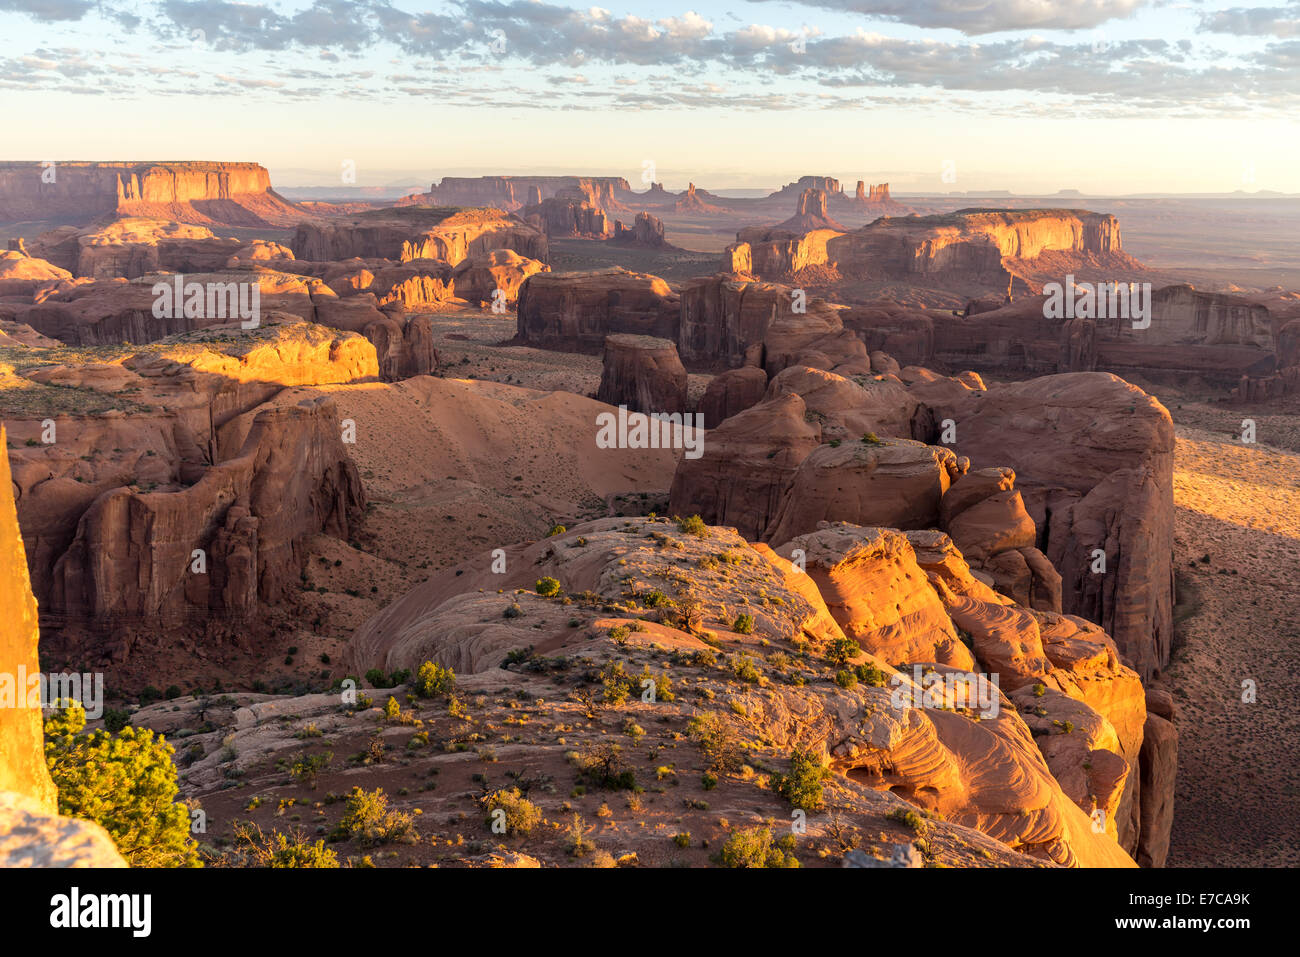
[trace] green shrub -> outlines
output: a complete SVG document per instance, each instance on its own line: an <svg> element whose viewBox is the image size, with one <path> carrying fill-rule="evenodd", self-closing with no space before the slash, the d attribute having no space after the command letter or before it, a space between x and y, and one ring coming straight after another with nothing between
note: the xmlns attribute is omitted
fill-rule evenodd
<svg viewBox="0 0 1300 957"><path fill-rule="evenodd" d="M626 702L633 690L634 685L632 676L627 673L621 661L606 662L601 674L601 679L603 687L603 699L607 702L614 705L620 705Z"/></svg>
<svg viewBox="0 0 1300 957"><path fill-rule="evenodd" d="M699 537L709 537L709 531L706 524L698 514L685 518L676 517L676 521L679 531Z"/></svg>
<svg viewBox="0 0 1300 957"><path fill-rule="evenodd" d="M331 836L331 840L346 840L355 838L363 845L374 845L399 841L410 842L416 836L410 815L389 810L387 797L381 787L369 793L355 786L347 800L344 812L337 828Z"/></svg>
<svg viewBox="0 0 1300 957"><path fill-rule="evenodd" d="M916 809L899 807L892 810L887 814L887 818L903 824L908 827L918 836L922 836L926 833L927 827L925 816Z"/></svg>
<svg viewBox="0 0 1300 957"><path fill-rule="evenodd" d="M636 790L635 771L624 761L621 748L617 745L609 743L602 743L577 755L575 762L578 768L581 782L593 787L609 790Z"/></svg>
<svg viewBox="0 0 1300 957"><path fill-rule="evenodd" d="M888 674L872 663L868 662L860 665L854 669L856 677L865 684L872 687L883 687L887 685L889 680Z"/></svg>
<svg viewBox="0 0 1300 957"><path fill-rule="evenodd" d="M127 726L129 722L130 713L124 709L122 710L108 708L104 710L103 718L105 729L111 733L117 733Z"/></svg>
<svg viewBox="0 0 1300 957"><path fill-rule="evenodd" d="M528 835L542 820L542 813L538 807L523 797L518 787L508 790L498 790L484 797L481 802L486 815L485 823L490 830L496 821L504 819L507 834Z"/></svg>
<svg viewBox="0 0 1300 957"><path fill-rule="evenodd" d="M381 669L375 668L367 670L364 676L366 680L373 688L386 687L386 675Z"/></svg>
<svg viewBox="0 0 1300 957"><path fill-rule="evenodd" d="M723 845L716 859L721 866L731 868L796 868L800 866L793 853L794 839L791 834L775 842L771 830L762 826L734 832Z"/></svg>
<svg viewBox="0 0 1300 957"><path fill-rule="evenodd" d="M273 868L313 868L324 869L341 867L337 854L326 846L324 840L318 840L311 844L299 830L291 836L275 831L268 839L257 825L240 823L233 826L236 845L248 855L250 863L254 866Z"/></svg>
<svg viewBox="0 0 1300 957"><path fill-rule="evenodd" d="M728 719L718 712L707 712L691 719L687 726L687 735L701 750L710 761L710 770L726 772L738 770L742 763L743 747L740 737Z"/></svg>
<svg viewBox="0 0 1300 957"><path fill-rule="evenodd" d="M826 656L835 665L842 667L854 658L861 654L861 648L857 641L847 636L832 639L828 646Z"/></svg>
<svg viewBox="0 0 1300 957"><path fill-rule="evenodd" d="M813 814L824 809L824 796L823 781L829 773L819 756L810 751L796 750L791 754L791 768L789 774L773 774L773 787L794 807Z"/></svg>
<svg viewBox="0 0 1300 957"><path fill-rule="evenodd" d="M759 683L762 676L753 658L743 655L734 655L729 660L729 665L735 677L748 683Z"/></svg>
<svg viewBox="0 0 1300 957"><path fill-rule="evenodd" d="M49 715L44 722L45 758L58 794L59 814L93 821L103 826L132 867L200 867L196 842L192 839L190 809L176 800L179 790L171 745L150 730L126 726L116 733L101 730L85 733L85 710L75 701Z"/></svg>
<svg viewBox="0 0 1300 957"><path fill-rule="evenodd" d="M454 672L450 668L446 668L427 660L419 668L416 675L414 686L414 690L417 695L424 698L431 698L450 693L454 689L456 680Z"/></svg>
<svg viewBox="0 0 1300 957"><path fill-rule="evenodd" d="M689 832L683 832L674 835L672 839L674 844L678 847L684 849L690 845L691 841L691 836Z"/></svg>
<svg viewBox="0 0 1300 957"><path fill-rule="evenodd" d="M561 589L560 582L556 579L552 577L544 577L536 581L535 588L537 594L543 597L551 597L559 594Z"/></svg>
<svg viewBox="0 0 1300 957"><path fill-rule="evenodd" d="M332 751L310 755L304 753L298 756L289 767L289 773L298 782L314 787L317 775L323 770L329 766L333 756Z"/></svg>
<svg viewBox="0 0 1300 957"><path fill-rule="evenodd" d="M738 633L746 635L752 634L755 623L754 617L749 614L740 614L736 619L733 625L733 630Z"/></svg>
<svg viewBox="0 0 1300 957"><path fill-rule="evenodd" d="M836 672L834 680L837 685L847 690L851 690L856 687L858 680L855 673L846 669L843 669Z"/></svg>

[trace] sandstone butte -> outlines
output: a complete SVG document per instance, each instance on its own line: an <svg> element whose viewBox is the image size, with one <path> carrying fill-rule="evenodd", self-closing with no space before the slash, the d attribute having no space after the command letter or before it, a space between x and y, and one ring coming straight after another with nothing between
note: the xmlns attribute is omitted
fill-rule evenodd
<svg viewBox="0 0 1300 957"><path fill-rule="evenodd" d="M300 572L305 537L322 533L346 537L366 504L360 479L342 444L338 410L327 396L281 405L272 401L288 387L376 380L378 371L375 349L362 337L274 316L258 331L220 327L144 347L104 349L96 362L64 348L10 349L1 401L14 446L9 452L35 592L42 604L43 645L51 654L123 660L144 648L218 626L247 636L267 627L259 612L283 598ZM189 574L195 548L205 552L206 573ZM56 443L40 442L46 418L56 424Z"/></svg>
<svg viewBox="0 0 1300 957"><path fill-rule="evenodd" d="M123 163L56 162L52 168L38 162L0 162L0 221L72 221L84 224L103 216L122 217L133 216L200 224L221 224L231 226L284 226L303 218L303 211L273 191L268 171L258 164L217 162Z"/></svg>

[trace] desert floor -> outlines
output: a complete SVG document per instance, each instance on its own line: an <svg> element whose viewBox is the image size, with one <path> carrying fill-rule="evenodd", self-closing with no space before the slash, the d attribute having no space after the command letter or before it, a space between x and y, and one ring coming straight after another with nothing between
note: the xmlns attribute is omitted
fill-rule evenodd
<svg viewBox="0 0 1300 957"><path fill-rule="evenodd" d="M1294 837L1300 824L1300 770L1294 758L1300 718L1295 707L1295 677L1300 671L1300 625L1296 584L1300 579L1300 457L1294 450L1294 416L1279 416L1281 428L1271 431L1266 418L1259 418L1256 445L1243 444L1235 428L1245 413L1222 406L1184 405L1165 399L1177 422L1175 547L1179 605L1173 658L1165 676L1180 709L1178 771L1169 866L1297 866L1300 856ZM1243 703L1246 682L1255 682L1256 701Z"/></svg>

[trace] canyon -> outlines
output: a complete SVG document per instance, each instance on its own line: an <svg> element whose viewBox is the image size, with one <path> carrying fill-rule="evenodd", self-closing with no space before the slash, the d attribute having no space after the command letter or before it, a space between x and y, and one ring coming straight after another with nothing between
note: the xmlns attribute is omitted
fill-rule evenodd
<svg viewBox="0 0 1300 957"><path fill-rule="evenodd" d="M463 846L443 831L479 811L475 774L564 784L522 789L549 820L571 816L644 866L706 866L737 829L807 810L808 830L789 851L801 866L887 866L901 855L930 866L1123 867L1209 863L1179 824L1184 735L1200 781L1210 748L1179 635L1207 640L1183 589L1200 537L1179 496L1212 480L1214 449L1199 451L1200 479L1188 478L1185 416L1217 416L1218 427L1252 416L1279 442L1300 380L1300 293L1283 289L1207 290L1149 268L1124 249L1116 214L1082 209L965 208L921 215L891 197L889 185L806 175L765 197L735 198L691 184L680 194L604 176L451 176L399 201L304 208L284 201L256 163L57 164L57 190L43 188L40 164L0 164L0 219L42 224L0 255L1 597L20 612L0 632L4 668L85 667L103 672L130 724L186 741L177 758L182 794L221 820L284 827L248 795L310 802L309 790L382 782L431 839L392 846L397 863L475 866L576 864L557 833ZM0 861L28 854L5 835L36 827L49 854L113 861L106 835L54 814L36 714L0 713ZM1151 323L1052 314L1045 289L1065 280L1150 283ZM157 314L157 283L255 285L262 308L251 326L205 311ZM704 416L698 446L621 447L598 439L598 422L627 413ZM808 755L824 773L819 808L792 803L781 784ZM982 711L954 695L966 675L997 679ZM610 778L637 782L637 809L609 813ZM425 695L418 674L452 669L456 692ZM723 248L692 248L689 227L712 222ZM212 862L240 863L225 832L205 849ZM310 789L283 769L304 759L319 764ZM339 812L322 804L310 817L324 829Z"/></svg>

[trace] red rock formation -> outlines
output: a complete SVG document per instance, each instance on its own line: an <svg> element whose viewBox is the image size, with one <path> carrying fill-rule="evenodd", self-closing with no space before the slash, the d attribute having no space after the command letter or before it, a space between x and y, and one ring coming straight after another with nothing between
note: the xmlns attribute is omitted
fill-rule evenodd
<svg viewBox="0 0 1300 957"><path fill-rule="evenodd" d="M865 652L897 666L918 662L945 664L968 671L977 665L969 649L960 642L951 619L917 562L916 555L906 536L890 528L862 527L854 524L835 522L776 546L777 555L790 555L795 548L804 551L807 574L816 585L828 609L848 637L855 639Z"/></svg>
<svg viewBox="0 0 1300 957"><path fill-rule="evenodd" d="M373 379L378 371L373 347L357 336L298 324L271 325L242 336L235 326L204 341L214 349L153 350L109 364L42 366L27 374L33 382L61 386L56 395L92 411L96 403L117 407L107 412L31 411L5 414L15 439L33 439L14 450L14 481L35 591L42 605L42 646L55 660L104 661L185 634L205 633L236 642L266 625L260 609L283 598L296 586L308 537L322 533L346 538L365 505L359 477L342 444L339 416L331 398L295 404L273 401L286 386ZM46 416L56 423L55 443L38 442ZM203 549L204 571L194 570L194 549Z"/></svg>
<svg viewBox="0 0 1300 957"><path fill-rule="evenodd" d="M532 275L549 271L549 265L521 256L512 250L502 249L474 256L462 261L455 269L452 280L452 289L456 297L473 302L494 303L496 291L500 290L503 296L502 302L514 303L524 282Z"/></svg>
<svg viewBox="0 0 1300 957"><path fill-rule="evenodd" d="M595 399L613 406L626 406L630 411L646 413L678 413L686 410L687 394L687 373L678 356L675 344L670 340L639 335L616 334L605 337L602 376Z"/></svg>
<svg viewBox="0 0 1300 957"><path fill-rule="evenodd" d="M416 259L438 259L454 266L469 256L504 248L543 262L549 257L545 235L512 215L491 209L444 210L400 207L374 210L344 222L305 222L299 224L291 241L291 248L298 259L316 261L335 261L357 257L365 259L389 259L404 263Z"/></svg>
<svg viewBox="0 0 1300 957"><path fill-rule="evenodd" d="M877 442L853 441L818 446L799 465L784 493L773 525L762 537L770 543L784 542L816 530L819 522L846 522L855 525L908 529L933 528L938 522L940 501L960 472L956 458L949 450L903 439L882 439ZM777 548L778 552L788 555L788 550Z"/></svg>
<svg viewBox="0 0 1300 957"><path fill-rule="evenodd" d="M621 220L615 222L612 242L622 245L632 245L659 248L668 246L664 237L664 224L662 220L643 211L638 213L631 228L625 227Z"/></svg>
<svg viewBox="0 0 1300 957"><path fill-rule="evenodd" d="M253 227L288 225L301 218L303 211L272 191L268 170L254 163L106 163L60 162L53 165L53 183L44 164L33 162L0 162L0 221L70 221L87 223L106 215L116 217L143 217L187 223Z"/></svg>
<svg viewBox="0 0 1300 957"><path fill-rule="evenodd" d="M612 333L629 333L677 340L679 300L665 281L657 277L616 268L609 270L562 274L538 273L528 278L520 289L517 305L517 341L545 348L594 353L603 349L606 336Z"/></svg>
<svg viewBox="0 0 1300 957"><path fill-rule="evenodd" d="M754 406L763 399L767 386L767 375L762 368L748 366L723 372L712 379L697 406L696 412L701 415L704 429L712 429L726 419Z"/></svg>
<svg viewBox="0 0 1300 957"><path fill-rule="evenodd" d="M970 458L974 469L1003 465L1014 469L1025 506L1039 528L1037 546L1061 574L1063 611L1096 621L1112 636L1128 662L1147 680L1168 662L1172 632L1173 428L1168 412L1153 397L1107 373L1074 373L1041 378L935 403L935 416L955 422L955 451ZM1097 549L1106 554L1105 572L1093 572Z"/></svg>
<svg viewBox="0 0 1300 957"><path fill-rule="evenodd" d="M107 224L83 228L61 227L38 236L31 246L38 254L62 265L76 276L96 279L121 278L133 279L155 272L214 272L222 269L244 246L239 239L217 237L207 227L139 218L123 218Z"/></svg>
<svg viewBox="0 0 1300 957"><path fill-rule="evenodd" d="M594 193L588 188L561 188L555 195L535 206L526 207L520 211L521 218L549 238L587 238L604 239L612 234L613 229L604 211L598 204Z"/></svg>
<svg viewBox="0 0 1300 957"><path fill-rule="evenodd" d="M0 617L0 671L11 684L9 691L17 696L0 709L0 792L16 792L35 800L40 810L52 814L57 810L56 791L47 769L43 744L41 709L28 707L26 682L18 683L19 668L29 675L39 675L42 669L38 657L37 603L31 590L23 544L14 502L6 433L0 425L0 606L6 610Z"/></svg>
<svg viewBox="0 0 1300 957"><path fill-rule="evenodd" d="M828 217L826 206L826 192L810 188L800 194L795 215L774 227L748 227L737 232L737 244L728 248L724 254L724 271L742 271L773 278L789 276L803 269L829 263L827 245L830 240L847 232L846 228Z"/></svg>
<svg viewBox="0 0 1300 957"><path fill-rule="evenodd" d="M829 241L827 253L845 276L916 281L960 282L1006 290L1012 281L1021 261L1028 261L1052 251L1090 257L1088 262L1133 268L1134 261L1122 253L1118 220L1112 215L1062 209L1016 210L967 209L938 216L883 217L866 226Z"/></svg>
<svg viewBox="0 0 1300 957"><path fill-rule="evenodd" d="M709 524L732 526L749 541L765 541L777 515L786 490L800 464L821 442L820 430L815 421L805 419L806 407L799 395L786 394L729 417L708 432L701 458L680 460L670 491L670 509L673 514L686 515L698 514Z"/></svg>
<svg viewBox="0 0 1300 957"><path fill-rule="evenodd" d="M594 204L605 209L621 209L616 193L630 192L631 188L625 177L541 176L447 177L431 186L428 193L406 198L398 205L457 206L482 206L514 211L526 206L536 205L565 189L581 189L594 196Z"/></svg>
<svg viewBox="0 0 1300 957"><path fill-rule="evenodd" d="M674 210L678 212L699 213L720 213L724 211L721 207L708 201L711 197L706 193L697 192L694 182L688 184L688 189L675 201Z"/></svg>

